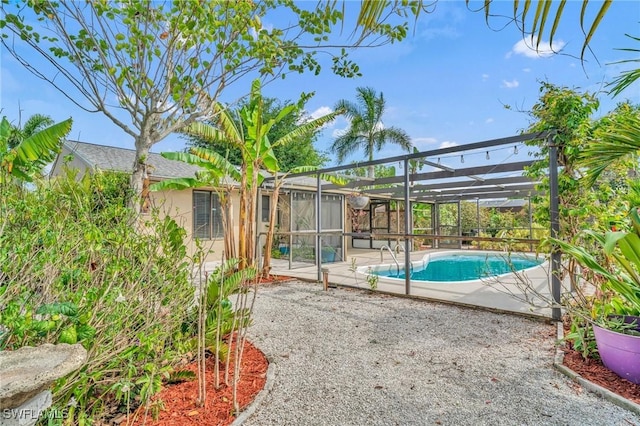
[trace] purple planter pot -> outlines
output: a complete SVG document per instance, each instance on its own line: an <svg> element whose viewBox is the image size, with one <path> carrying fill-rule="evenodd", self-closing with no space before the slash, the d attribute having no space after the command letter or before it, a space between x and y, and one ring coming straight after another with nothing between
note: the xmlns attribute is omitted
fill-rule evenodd
<svg viewBox="0 0 640 426"><path fill-rule="evenodd" d="M594 324L594 333L598 351L604 365L609 369L620 376L636 384L640 384L640 336L634 336L620 333L598 326ZM640 325L640 318L636 317L625 317L625 322L631 323L635 318Z"/></svg>

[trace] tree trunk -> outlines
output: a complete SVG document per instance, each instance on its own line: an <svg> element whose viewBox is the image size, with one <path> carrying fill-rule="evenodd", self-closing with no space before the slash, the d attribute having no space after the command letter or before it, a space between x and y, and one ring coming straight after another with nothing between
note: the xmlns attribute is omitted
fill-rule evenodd
<svg viewBox="0 0 640 426"><path fill-rule="evenodd" d="M373 165L369 165L367 171L367 177L370 178L374 179L375 177L375 166ZM374 157L373 155L374 147L372 140L369 146L369 156L368 161L373 161Z"/></svg>
<svg viewBox="0 0 640 426"><path fill-rule="evenodd" d="M367 176L369 178L375 178L375 166L371 165L369 167L368 165Z"/></svg>
<svg viewBox="0 0 640 426"><path fill-rule="evenodd" d="M130 186L132 193L129 202L129 207L133 209L136 213L140 213L142 204L142 195L144 187L144 180L148 178L148 163L149 151L152 144L151 138L147 134L141 133L135 141L136 151L134 162L132 166L132 173L130 179Z"/></svg>
<svg viewBox="0 0 640 426"><path fill-rule="evenodd" d="M276 223L277 212L277 208L279 197L279 192L280 188L276 181L275 188L271 198L271 202L269 216L269 225L266 237L262 275L266 278L269 275L271 267L270 265L271 259L271 247L273 243L275 227Z"/></svg>
<svg viewBox="0 0 640 426"><path fill-rule="evenodd" d="M219 195L221 204L223 226L226 231L224 235L224 252L225 260L235 258L235 234L233 231L233 211L231 197L231 193L228 189L224 191L220 191Z"/></svg>
<svg viewBox="0 0 640 426"><path fill-rule="evenodd" d="M224 228L227 230L228 238L226 234L225 237L227 241L227 259L231 259L236 258L236 248L234 226L234 215L233 204L230 191L227 194L226 210L227 218L227 228Z"/></svg>
<svg viewBox="0 0 640 426"><path fill-rule="evenodd" d="M255 251L255 243L256 245L255 236L256 238L255 231L256 216L255 218L258 189L258 178L260 170L260 164L254 161L252 173L252 178L248 203L247 216L247 261L250 266L256 266Z"/></svg>
<svg viewBox="0 0 640 426"><path fill-rule="evenodd" d="M248 206L247 199L247 170L246 165L243 164L241 173L242 175L239 192L240 201L239 214L239 233L238 246L239 268L244 269L247 265L247 210Z"/></svg>

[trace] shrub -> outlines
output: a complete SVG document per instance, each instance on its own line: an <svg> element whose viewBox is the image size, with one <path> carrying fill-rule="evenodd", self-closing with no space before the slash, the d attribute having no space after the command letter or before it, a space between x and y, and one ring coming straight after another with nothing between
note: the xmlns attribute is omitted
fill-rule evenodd
<svg viewBox="0 0 640 426"><path fill-rule="evenodd" d="M88 350L88 360L84 367L57 382L54 387L54 408L68 411L69 422L88 423L103 417L106 405L119 404L124 411L135 401L143 404L157 391L181 352L190 349L188 342L180 333L188 309L193 305L194 293L184 243L185 231L172 220L155 212L138 217L126 206L126 183L122 175L98 172L78 179L72 171L49 182L39 182L32 191L13 184L0 185L0 349L12 350L25 345L37 345L49 342L81 343Z"/></svg>

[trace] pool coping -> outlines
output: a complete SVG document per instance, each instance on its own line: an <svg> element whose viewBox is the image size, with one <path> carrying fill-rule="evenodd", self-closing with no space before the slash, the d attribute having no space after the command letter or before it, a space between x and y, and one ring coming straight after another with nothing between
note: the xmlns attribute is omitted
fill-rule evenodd
<svg viewBox="0 0 640 426"><path fill-rule="evenodd" d="M423 285L452 285L465 284L474 285L481 284L486 285L488 280L507 279L511 277L515 273L533 273L536 271L544 270L545 264L548 268L549 260L544 260L535 266L488 277L468 280L448 281L414 280ZM423 270L430 261L425 261L425 257L431 257L432 254L436 254L435 260L448 254L487 255L496 255L503 252L480 250L470 252L461 250L448 250L432 253L425 253L421 259L411 261L412 269ZM378 264L358 267L355 272L367 276L371 275L371 272L377 272L388 267L389 271L394 265L393 263L382 263ZM395 283L405 283L405 277L395 277L378 274L374 274L383 280L389 280ZM405 264L395 265L398 269L398 273L404 272ZM539 257L533 253L522 253L526 257Z"/></svg>

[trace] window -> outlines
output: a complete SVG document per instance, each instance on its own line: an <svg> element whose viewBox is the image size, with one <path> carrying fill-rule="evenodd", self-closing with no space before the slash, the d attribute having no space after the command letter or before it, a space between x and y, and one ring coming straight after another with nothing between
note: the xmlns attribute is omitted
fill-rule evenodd
<svg viewBox="0 0 640 426"><path fill-rule="evenodd" d="M223 236L223 229L221 213L222 213L218 196L214 193L209 191L193 191L193 236L202 239L213 239Z"/></svg>
<svg viewBox="0 0 640 426"><path fill-rule="evenodd" d="M271 197L268 195L262 195L261 200L261 212L262 222L269 222L270 220L270 205Z"/></svg>

